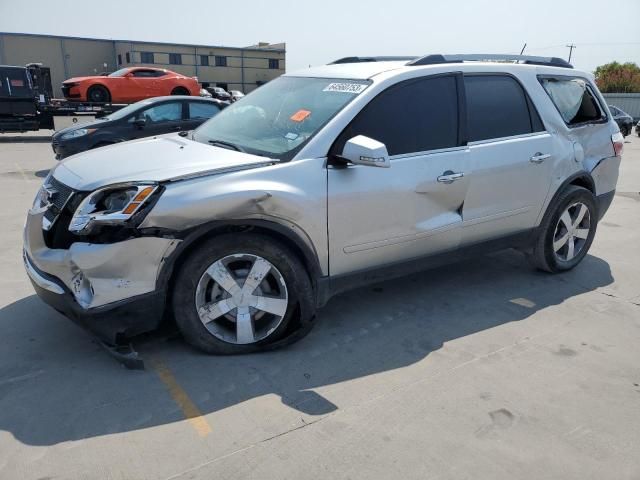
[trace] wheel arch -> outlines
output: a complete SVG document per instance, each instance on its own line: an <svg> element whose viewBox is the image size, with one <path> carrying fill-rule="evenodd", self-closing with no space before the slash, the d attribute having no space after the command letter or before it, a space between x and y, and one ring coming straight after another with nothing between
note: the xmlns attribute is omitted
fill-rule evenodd
<svg viewBox="0 0 640 480"><path fill-rule="evenodd" d="M317 290L318 279L322 277L322 272L317 254L301 237L290 228L273 221L257 219L243 219L237 220L215 221L196 227L187 233L180 244L173 252L171 256L165 259L158 276L158 284L170 288L180 267L189 255L205 242L210 240L216 236L231 233L240 235L249 233L260 234L270 237L286 246L296 255L306 268L314 290L315 295Z"/></svg>
<svg viewBox="0 0 640 480"><path fill-rule="evenodd" d="M544 219L549 213L554 206L558 198L568 186L572 185L584 188L590 191L595 197L596 193L596 189L595 182L592 176L589 172L583 170L573 174L563 181L556 190L539 218L538 225L542 223Z"/></svg>

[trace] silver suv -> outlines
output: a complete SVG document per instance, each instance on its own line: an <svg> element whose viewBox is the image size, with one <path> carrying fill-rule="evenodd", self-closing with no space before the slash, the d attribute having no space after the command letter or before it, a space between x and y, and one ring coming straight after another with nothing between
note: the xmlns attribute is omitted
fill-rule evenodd
<svg viewBox="0 0 640 480"><path fill-rule="evenodd" d="M346 58L325 66L282 76L235 103L191 133L160 136L98 149L71 157L51 170L28 215L24 238L24 263L38 296L112 345L157 327L165 314L171 314L187 341L207 352L221 354L248 352L283 345L301 337L312 327L316 310L333 295L344 290L490 250L515 247L526 253L538 268L554 273L574 268L588 252L599 220L612 202L621 158L622 136L590 74L577 71L561 59L486 55L432 55L420 58Z"/></svg>

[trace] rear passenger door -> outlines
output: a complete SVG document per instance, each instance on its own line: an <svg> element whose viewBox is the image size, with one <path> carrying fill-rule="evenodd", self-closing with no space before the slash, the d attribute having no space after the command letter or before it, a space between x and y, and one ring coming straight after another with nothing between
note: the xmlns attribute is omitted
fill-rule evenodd
<svg viewBox="0 0 640 480"><path fill-rule="evenodd" d="M514 77L504 74L474 74L464 76L471 176L463 210L463 222L462 244L470 244L522 231L534 227L551 185L552 166L554 161L551 136L545 129L535 108L521 84Z"/></svg>

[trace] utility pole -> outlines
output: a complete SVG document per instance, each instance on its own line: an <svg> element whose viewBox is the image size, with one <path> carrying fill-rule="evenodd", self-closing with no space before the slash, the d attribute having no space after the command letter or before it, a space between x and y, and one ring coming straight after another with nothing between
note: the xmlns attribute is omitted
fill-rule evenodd
<svg viewBox="0 0 640 480"><path fill-rule="evenodd" d="M524 55L523 54L527 45L527 43L525 42L521 50L520 55Z"/></svg>
<svg viewBox="0 0 640 480"><path fill-rule="evenodd" d="M574 44L569 44L565 46L570 49L568 60L569 64L571 62L572 52L575 47L576 49L576 45Z"/></svg>

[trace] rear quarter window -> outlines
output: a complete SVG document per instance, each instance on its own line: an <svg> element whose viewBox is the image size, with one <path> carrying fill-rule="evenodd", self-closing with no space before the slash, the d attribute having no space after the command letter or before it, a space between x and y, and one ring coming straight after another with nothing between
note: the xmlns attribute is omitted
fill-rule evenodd
<svg viewBox="0 0 640 480"><path fill-rule="evenodd" d="M565 122L569 126L603 121L606 117L602 108L597 100L592 88L586 80L579 78L560 78L542 77L540 80L541 84Z"/></svg>

